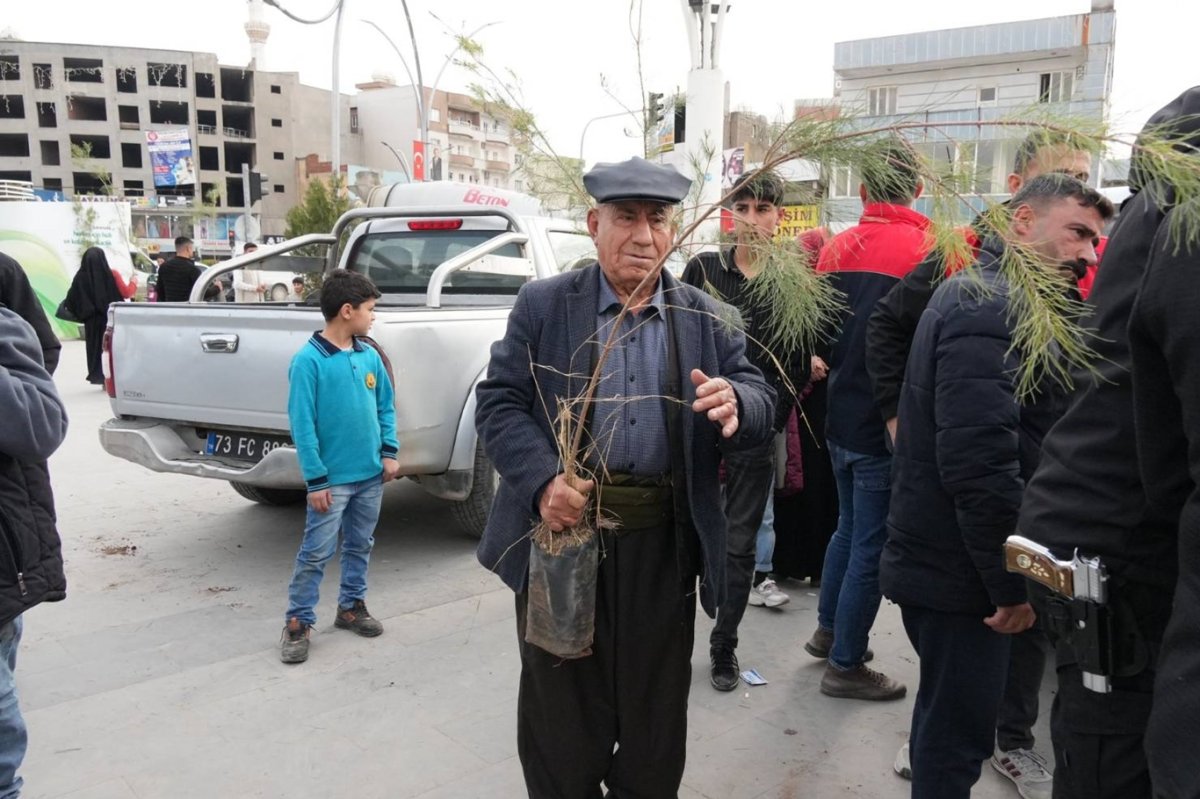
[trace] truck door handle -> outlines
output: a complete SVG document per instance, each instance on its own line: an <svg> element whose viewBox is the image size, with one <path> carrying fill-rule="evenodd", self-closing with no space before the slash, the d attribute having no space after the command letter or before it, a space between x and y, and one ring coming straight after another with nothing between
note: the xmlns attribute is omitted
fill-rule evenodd
<svg viewBox="0 0 1200 799"><path fill-rule="evenodd" d="M200 335L201 346L204 352L217 353L233 353L237 352L239 340L238 334L217 334L205 333Z"/></svg>

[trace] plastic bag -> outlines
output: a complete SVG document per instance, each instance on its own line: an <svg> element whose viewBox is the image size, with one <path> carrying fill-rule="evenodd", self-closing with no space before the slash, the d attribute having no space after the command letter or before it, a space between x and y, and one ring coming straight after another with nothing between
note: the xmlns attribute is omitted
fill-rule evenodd
<svg viewBox="0 0 1200 799"><path fill-rule="evenodd" d="M567 659L581 658L590 655L594 636L599 545L599 534L592 534L582 541L569 543L557 554L551 554L536 543L531 548L527 598L525 640L553 655Z"/></svg>

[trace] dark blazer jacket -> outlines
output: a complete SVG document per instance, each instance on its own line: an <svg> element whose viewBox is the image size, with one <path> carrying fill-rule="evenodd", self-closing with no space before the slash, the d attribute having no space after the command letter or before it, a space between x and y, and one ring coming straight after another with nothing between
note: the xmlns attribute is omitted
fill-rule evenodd
<svg viewBox="0 0 1200 799"><path fill-rule="evenodd" d="M476 423L484 450L502 478L478 550L479 562L499 575L515 592L525 590L531 544L527 536L537 520L538 499L545 485L562 470L553 440L552 419L558 399L582 396L591 369L597 314L599 266L595 265L524 285L519 293L504 338L493 345L486 379L478 385ZM742 449L764 443L771 435L775 394L746 357L744 336L727 322L731 309L691 286L685 286L664 270L662 278L670 329L677 349L683 398L689 405L696 397L689 375L693 368L731 381L739 401L739 430L732 439L722 440L719 429L703 416L683 408L682 438L686 487L676 482L677 507L681 489L685 489L687 534L698 536L701 559L701 603L711 617L720 602L725 583L726 531L718 476L721 448Z"/></svg>

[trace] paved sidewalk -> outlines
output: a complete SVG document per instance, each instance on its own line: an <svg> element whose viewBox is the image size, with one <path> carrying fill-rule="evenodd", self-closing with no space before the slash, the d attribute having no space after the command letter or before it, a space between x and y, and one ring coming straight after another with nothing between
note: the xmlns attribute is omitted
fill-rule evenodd
<svg viewBox="0 0 1200 799"><path fill-rule="evenodd" d="M23 772L28 797L51 799L177 799L218 797L496 799L525 796L515 753L515 708L518 670L512 594L474 561L473 542L453 529L448 508L408 482L389 487L371 566L369 605L387 631L372 641L332 628L336 567L327 576L309 663L281 665L277 649L287 582L303 522L300 508L267 508L245 502L222 483L146 472L102 453L95 427L110 414L103 393L83 382L82 346L69 342L57 377L73 419L68 442L51 463L67 560L69 599L29 612L17 675L30 730L30 749ZM872 641L878 667L909 684L907 700L884 704L829 699L817 691L823 666L800 647L815 625L816 595L806 584L784 582L793 602L779 610L748 608L739 653L743 668L756 668L771 684L720 695L707 684L707 618L699 616L691 698L688 763L681 797L716 799L823 799L827 797L906 798L909 788L890 768L906 736L917 668L894 607L884 605ZM986 765L974 797L1011 799L1017 792ZM1048 751L1049 690L1044 690L1038 748Z"/></svg>

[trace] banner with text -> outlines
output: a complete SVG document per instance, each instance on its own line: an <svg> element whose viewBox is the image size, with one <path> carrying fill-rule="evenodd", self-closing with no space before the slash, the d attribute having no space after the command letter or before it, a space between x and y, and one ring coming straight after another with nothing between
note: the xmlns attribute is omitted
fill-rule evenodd
<svg viewBox="0 0 1200 799"><path fill-rule="evenodd" d="M189 132L186 128L171 130L147 131L145 135L151 163L154 183L155 187L171 187L185 185L194 185L196 181L196 167Z"/></svg>

